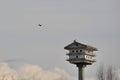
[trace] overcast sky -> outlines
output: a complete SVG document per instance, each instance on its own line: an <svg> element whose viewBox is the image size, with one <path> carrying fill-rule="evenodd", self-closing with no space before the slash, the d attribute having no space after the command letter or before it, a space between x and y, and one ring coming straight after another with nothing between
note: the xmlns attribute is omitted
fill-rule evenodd
<svg viewBox="0 0 120 80"><path fill-rule="evenodd" d="M119 48L120 42L120 4L119 6L120 2L119 0L0 0L0 61L13 60L17 61L15 62L8 62L13 66L15 66L24 63L36 64L41 66L46 69L52 69L56 67L59 67L65 70L71 75L76 77L77 75L77 70L76 66L71 64L66 61L64 61L68 58L66 54L66 50L64 50L64 46L65 46L73 42L74 39L81 43L88 44L97 48L100 51L94 52L98 55L96 56L97 62L91 66L88 66L85 71L85 76L88 77L92 77L96 76L96 70L100 63L104 63L106 65L113 65L116 67L120 68L120 65L118 61L120 61L120 46ZM38 24L42 24L44 26L40 27L39 28ZM93 72L91 75L91 71Z"/></svg>

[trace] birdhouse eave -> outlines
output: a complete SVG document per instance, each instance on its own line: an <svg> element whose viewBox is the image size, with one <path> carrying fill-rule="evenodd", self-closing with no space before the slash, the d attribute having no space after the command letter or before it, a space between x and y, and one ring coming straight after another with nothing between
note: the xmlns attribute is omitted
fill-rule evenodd
<svg viewBox="0 0 120 80"><path fill-rule="evenodd" d="M74 42L64 47L64 49L68 50L77 49L84 49L90 51L98 51L98 49L94 47L87 45L77 42L74 40Z"/></svg>

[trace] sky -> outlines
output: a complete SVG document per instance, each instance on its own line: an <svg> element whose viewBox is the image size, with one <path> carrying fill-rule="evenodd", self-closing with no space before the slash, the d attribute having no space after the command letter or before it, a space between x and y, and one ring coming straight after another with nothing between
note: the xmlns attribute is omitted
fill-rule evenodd
<svg viewBox="0 0 120 80"><path fill-rule="evenodd" d="M120 65L118 61L120 61L119 55L120 51L119 43L120 39L120 5L119 6L120 2L119 0L0 0L0 61L3 62L7 62L10 67L15 68L20 66L25 63L34 65L38 65L46 70L53 70L57 67L66 71L70 76L77 77L77 67L74 65L66 61L67 57L66 53L67 51L63 49L67 45L73 42L73 40L77 40L77 42L78 42L90 45L95 47L99 50L95 52L96 54L96 58L97 62L92 65L85 68L85 77L88 78L93 78L96 76L96 72L97 68L101 63L106 65L104 66L111 65L112 65L119 69ZM39 27L38 24L42 24L42 27Z"/></svg>

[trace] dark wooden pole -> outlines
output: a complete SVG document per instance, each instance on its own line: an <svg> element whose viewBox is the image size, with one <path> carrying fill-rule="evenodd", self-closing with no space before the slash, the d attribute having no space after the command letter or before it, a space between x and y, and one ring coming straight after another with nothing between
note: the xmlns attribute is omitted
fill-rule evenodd
<svg viewBox="0 0 120 80"><path fill-rule="evenodd" d="M84 80L84 69L85 65L81 65L77 64L78 70L78 80Z"/></svg>

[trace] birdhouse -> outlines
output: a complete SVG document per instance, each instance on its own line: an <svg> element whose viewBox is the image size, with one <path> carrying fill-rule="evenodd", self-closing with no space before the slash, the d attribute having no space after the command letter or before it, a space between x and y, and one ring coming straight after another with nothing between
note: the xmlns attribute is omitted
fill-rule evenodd
<svg viewBox="0 0 120 80"><path fill-rule="evenodd" d="M94 62L96 61L95 58L95 53L93 53L93 51L97 51L97 48L95 48L91 46L87 45L77 42L76 41L75 39L74 42L70 44L63 48L69 51L67 54L69 57L70 58L66 60L73 64L80 65L85 65L83 66L90 65Z"/></svg>

